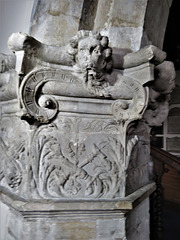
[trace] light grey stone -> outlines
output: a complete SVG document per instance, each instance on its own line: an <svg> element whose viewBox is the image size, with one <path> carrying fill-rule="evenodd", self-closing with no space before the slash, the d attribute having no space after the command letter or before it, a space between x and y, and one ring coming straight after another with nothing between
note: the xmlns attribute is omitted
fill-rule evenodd
<svg viewBox="0 0 180 240"><path fill-rule="evenodd" d="M2 73L15 68L15 62L16 60L14 55L13 54L11 55L6 55L1 53L0 56L0 73Z"/></svg>
<svg viewBox="0 0 180 240"><path fill-rule="evenodd" d="M0 239L4 239L2 240L6 239L6 230L8 214L8 206L1 202L0 203Z"/></svg>
<svg viewBox="0 0 180 240"><path fill-rule="evenodd" d="M145 13L147 1L133 1L129 0L127 1L123 0L119 1L116 0L108 1L104 4L104 0L98 1L97 16L96 14L94 30L98 30L103 34L109 37L111 43L111 47L125 48L129 48L133 51L136 51L140 49L141 41L143 30L143 24Z"/></svg>
<svg viewBox="0 0 180 240"><path fill-rule="evenodd" d="M149 102L149 107L146 111L144 115L144 118L147 123L151 126L161 126L162 122L164 122L168 115L169 109L169 105L170 95L173 90L175 87L175 80L174 82L175 76L175 70L172 62L166 61L163 62L155 67L155 71L156 77L154 83L152 87L150 87Z"/></svg>
<svg viewBox="0 0 180 240"><path fill-rule="evenodd" d="M65 239L114 240L149 239L149 196L155 189L151 174L149 147L150 143L149 136L151 127L159 125L163 122L168 112L168 103L170 94L174 87L174 68L172 63L165 61L166 54L156 47L151 45L140 49L142 38L147 1L116 0L87 2L81 1L67 1L53 0L47 1L37 0L35 3L30 34L15 33L10 36L8 43L11 50L15 53L16 59L1 55L0 76L2 95L0 95L0 127L0 194L1 204L7 220L7 227L1 234L6 240L13 239ZM12 63L9 68L9 58ZM88 29L81 29L88 25Z"/></svg>
<svg viewBox="0 0 180 240"><path fill-rule="evenodd" d="M145 47L140 49L139 51L131 53L126 54L123 59L123 68L127 68L141 65L141 64L149 62L149 61L153 63L158 64L162 63L165 59L166 57L166 53L162 51L156 47L151 45Z"/></svg>
<svg viewBox="0 0 180 240"><path fill-rule="evenodd" d="M3 240L16 239L20 240L24 238L28 240L33 239L37 240L48 239L72 239L79 240L77 239L99 240L110 239L114 240L121 239L126 240L128 236L138 236L141 240L145 236L149 236L148 223L148 197L154 190L156 184L152 183L141 188L132 194L120 200L107 201L48 201L44 200L36 201L27 201L11 195L5 190L1 189L0 200L8 204L8 208L5 204L1 204L1 209L6 217L6 226L2 232L0 232L0 236ZM132 210L134 210L133 214L127 212ZM141 213L144 218L139 218ZM140 226L140 222L142 229L138 228ZM133 229L136 229L135 234ZM133 219L137 219L134 222Z"/></svg>
<svg viewBox="0 0 180 240"><path fill-rule="evenodd" d="M164 111L166 117L168 110L167 101L158 103L159 96L169 94L174 86L174 69L171 63L163 61L165 57L165 53L153 46L148 46L134 53L127 53L123 58L122 65L126 70L113 69L112 50L109 46L109 39L97 32L81 30L64 46L60 47L43 44L27 34L19 33L12 34L8 42L10 47L16 54L16 71L19 71L18 87L17 91L19 104L19 112L9 119L8 108L3 108L2 122L13 126L11 139L2 132L1 147L3 153L1 178L3 186L12 189L15 193L24 198L67 199L109 199L125 197L126 193L137 189L144 184L148 183L149 176L148 161L149 152L135 151L145 142L148 149L148 126L146 137L141 136L141 121L138 129L134 130L134 121L144 118L149 126L160 124L164 119ZM134 170L128 170L129 178L128 177L129 191L127 190L126 181L127 170L130 162L132 167L139 155L139 160ZM19 122L18 116L30 124L26 130L18 126ZM15 128L22 137L19 142L15 142L16 133ZM138 174L144 176L143 172L147 174L139 181L135 180ZM153 67L159 73L154 82ZM163 89L160 83L165 80L167 83ZM140 163L144 156L147 160L146 164ZM149 87L144 87L146 83L151 83ZM165 69L169 74L162 74ZM14 155L15 148L18 154ZM149 118L150 113L154 119ZM12 154L12 160L8 160ZM16 103L13 108L17 109ZM168 82L172 83L170 88ZM133 150L134 155L130 156ZM157 118L153 117L157 113Z"/></svg>
<svg viewBox="0 0 180 240"><path fill-rule="evenodd" d="M81 16L83 5L83 0L78 1L64 0L63 1L59 0L52 0L48 1L36 0L34 4L34 7L30 29L30 34L37 39L42 42L46 44L50 44L54 45L61 46L65 45L70 38L75 35L79 28L79 23Z"/></svg>
<svg viewBox="0 0 180 240"><path fill-rule="evenodd" d="M138 239L139 240L149 239L150 233L149 231L150 219L148 215L149 213L144 210L149 208L149 199L147 199L135 208L133 212L129 213L129 214L127 217L127 226L126 226L128 230L127 233L127 239L130 240Z"/></svg>

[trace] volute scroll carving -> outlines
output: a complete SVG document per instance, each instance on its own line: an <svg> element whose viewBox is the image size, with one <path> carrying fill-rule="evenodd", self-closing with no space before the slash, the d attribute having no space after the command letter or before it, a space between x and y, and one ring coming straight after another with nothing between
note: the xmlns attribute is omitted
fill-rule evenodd
<svg viewBox="0 0 180 240"><path fill-rule="evenodd" d="M6 170L0 171L0 181L3 185L12 188L23 197L42 199L108 199L125 197L126 191L126 177L133 150L143 144L141 135L136 128L141 120L146 128L164 120L161 112L168 109L168 97L174 86L174 69L171 63L164 61L165 53L153 46L148 46L134 53L125 54L120 61L116 51L111 48L108 38L97 32L80 30L64 47L50 46L43 44L27 34L19 33L13 34L9 39L9 46L16 56L16 70L19 75L17 86L17 96L19 104L19 114L24 121L16 120L29 126L27 133L28 137L22 144L20 155L13 163L4 155L7 160L12 167L12 181L8 181L11 176ZM165 88L162 87L162 81L166 81ZM170 71L170 75L162 73ZM25 141L29 142L26 147ZM23 135L25 131L21 129ZM5 119L8 116L4 114ZM133 172L129 173L134 176Z"/></svg>
<svg viewBox="0 0 180 240"><path fill-rule="evenodd" d="M127 77L123 76L122 72L117 70L113 70L112 50L108 45L108 38L96 32L86 31L79 31L75 37L71 39L69 44L63 48L58 49L59 57L57 55L52 64L56 63L51 69L47 70L49 57L46 57L44 52L51 54L57 50L57 47L47 46L43 45L33 38L27 35L19 33L12 35L9 40L9 45L13 51L17 52L24 50L23 58L17 59L17 62L22 62L20 69L20 74L25 73L24 81L20 79L20 89L19 94L20 102L24 112L26 112L22 114L26 117L31 116L40 122L47 122L55 116L57 112L57 103L51 96L48 100L44 96L39 102L41 106L37 103L37 93L48 95L50 92L59 95L67 96L99 98L115 99L121 99L115 103L114 102L112 107L114 116L119 120L125 121L131 117L134 108L134 113L133 120L140 118L145 107L148 95L147 92L139 82L131 77ZM70 82L67 77L67 82L57 78L57 71L64 71L62 65L62 59L68 59L66 62L74 68L66 70L71 71ZM24 64L29 61L30 62L29 66L33 73L29 73L30 69L24 68ZM45 66L44 71L43 69L40 74L37 68L38 65ZM47 71L52 72L52 76L49 76L47 80L46 78ZM68 62L70 55L73 62ZM80 79L73 85L75 79ZM56 81L53 80L53 73L55 76ZM17 39L20 38L19 44L17 44ZM27 58L31 51L32 56ZM32 53L30 46L32 45L33 51ZM72 88L74 88L74 96L73 93ZM42 73L41 79L39 78ZM138 112L137 116L134 115Z"/></svg>
<svg viewBox="0 0 180 240"><path fill-rule="evenodd" d="M25 119L30 120L31 118L35 119L39 122L43 123L47 123L53 118L54 118L57 113L58 109L58 104L57 102L52 96L40 95L40 92L42 87L49 79L50 77L50 80L55 73L56 72L49 70L43 70L38 71L33 71L28 74L23 80L19 89L20 103L22 107L23 111L22 116Z"/></svg>

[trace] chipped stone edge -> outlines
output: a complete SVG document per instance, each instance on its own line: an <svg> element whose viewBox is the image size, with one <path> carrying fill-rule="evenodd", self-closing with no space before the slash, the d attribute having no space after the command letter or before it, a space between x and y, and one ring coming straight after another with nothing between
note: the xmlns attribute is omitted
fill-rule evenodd
<svg viewBox="0 0 180 240"><path fill-rule="evenodd" d="M35 200L27 201L22 198L20 198L11 193L6 189L4 187L0 187L0 201L1 201L19 214L24 218L28 218L60 216L66 216L70 214L76 215L77 214L84 215L89 214L102 215L108 215L113 213L120 214L124 214L130 211L140 204L144 200L149 197L151 193L153 193L156 188L156 183L152 182L140 188L133 193L124 198L119 199L107 200L70 200L58 200L54 201L50 200Z"/></svg>

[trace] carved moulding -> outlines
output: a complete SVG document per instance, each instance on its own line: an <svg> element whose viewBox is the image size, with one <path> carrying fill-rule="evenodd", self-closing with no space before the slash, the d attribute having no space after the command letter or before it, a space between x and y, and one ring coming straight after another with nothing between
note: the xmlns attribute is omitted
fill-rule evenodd
<svg viewBox="0 0 180 240"><path fill-rule="evenodd" d="M39 126L35 132L31 141L32 167L34 182L37 187L39 196L45 198L108 198L123 197L125 189L125 170L128 166L128 162L131 154L131 150L138 140L136 135L126 141L126 129L129 123L133 120L139 119L146 104L147 94L146 90L138 83L134 83L132 79L128 78L123 79L119 78L119 73L114 74L117 78L117 85L121 99L114 99L110 98L104 99L100 97L93 98L92 94L82 87L80 76L74 75L66 69L41 69L30 72L23 80L20 89L20 103L23 108L23 119L27 119L32 124L31 120L36 121L40 124L51 122L48 126ZM122 86L128 90L128 95L123 97ZM98 131L98 126L101 127ZM135 106L137 106L134 113ZM61 126L65 124L64 128ZM48 90L46 91L48 85Z"/></svg>
<svg viewBox="0 0 180 240"><path fill-rule="evenodd" d="M100 96L95 96L86 89L82 87L81 75L77 76L69 72L74 70L72 69L61 69L58 70L45 68L32 71L27 75L24 78L19 89L19 98L22 109L23 117L33 118L39 122L44 123L49 122L56 115L58 111L67 111L67 109L62 110L64 101L69 101L71 106L72 105L70 97L80 97L82 102L84 97L89 98L87 102L89 101L95 104L103 102ZM132 78L124 77L117 71L112 78L116 78L116 82L115 86L108 86L107 90L112 97L106 98L109 106L111 104L111 111L109 107L107 114L111 114L118 120L123 122L135 120L142 117L141 115L147 103L148 89L143 87L139 82L133 80ZM86 110L80 108L74 111L70 105L69 110L77 112L86 112ZM57 97L60 96L63 100L56 100L61 98ZM73 103L77 101L74 98Z"/></svg>
<svg viewBox="0 0 180 240"><path fill-rule="evenodd" d="M67 46L59 48L42 44L28 35L18 33L11 36L9 42L11 48L17 55L16 69L19 74L18 90L19 110L19 116L30 124L30 129L28 143L30 147L25 152L25 161L20 164L20 176L19 184L15 187L15 192L26 198L91 199L108 199L124 197L126 184L126 172L129 165L132 150L138 141L138 136L132 131L135 121L142 119L147 107L149 98L149 85L154 79L154 65L148 62L155 56L151 48L146 48L144 53L148 52L142 61L136 59L135 66L124 56L124 63L127 69L113 69L113 53L108 44L108 38L89 31L79 31ZM142 55L142 49L140 53L135 53L135 56Z"/></svg>

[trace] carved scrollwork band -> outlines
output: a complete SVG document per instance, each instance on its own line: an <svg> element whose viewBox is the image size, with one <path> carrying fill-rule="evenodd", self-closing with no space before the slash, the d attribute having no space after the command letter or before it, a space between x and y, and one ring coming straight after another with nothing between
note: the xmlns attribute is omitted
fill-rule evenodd
<svg viewBox="0 0 180 240"><path fill-rule="evenodd" d="M63 69L59 70L45 68L45 69L34 70L25 77L21 83L19 94L19 98L22 110L22 117L27 120L29 119L33 119L41 123L47 123L56 116L58 110L66 111L64 104L66 102L70 102L66 109L71 109L72 112L81 112L87 104L92 107L92 114L93 112L93 104L94 102L94 107L102 104L101 100L91 100L94 96L86 90L82 84L81 75L74 75L67 70ZM116 120L124 122L128 120L128 122L141 118L143 110L144 110L147 104L147 98L148 94L147 89L142 86L139 82L131 78L123 78L119 72L117 79L120 74L120 78L117 82L116 86L109 86L108 88L111 92L111 99L107 98L104 110L104 114L113 115ZM87 102L82 99L77 100L77 97L83 97L88 94L89 99ZM128 93L128 97L124 96L124 88ZM110 111L107 104L112 104L111 111ZM114 95L112 91L116 91L119 93ZM86 112L91 112L88 108ZM69 99L67 95L70 95ZM64 96L64 100L61 96ZM81 105L79 101L82 101ZM71 98L71 96L76 98Z"/></svg>
<svg viewBox="0 0 180 240"><path fill-rule="evenodd" d="M124 85L124 89L126 87L132 95L132 99L125 100L123 99L119 99L113 102L112 107L113 116L118 120L125 121L132 121L141 118L143 111L145 108L147 104L148 89L143 87L141 84L133 79L129 78L127 78L122 80L122 84Z"/></svg>
<svg viewBox="0 0 180 240"><path fill-rule="evenodd" d="M32 45L37 63L47 66L47 67L38 69L34 62L31 58L25 58L24 62L20 73L24 72L25 77L20 83L19 98L23 112L23 118L25 119L32 118L37 121L43 123L47 123L56 116L58 109L58 104L53 95L60 96L98 98L116 100L112 106L112 114L116 119L121 121L134 120L142 117L142 113L145 108L148 96L142 84L135 79L125 76L118 70L113 69L112 50L109 46L109 41L107 37L103 36L99 33L88 31L79 31L75 37L71 39L69 45L63 48L58 49L55 47L51 47L43 45L35 39L27 35L19 33L11 36L9 40L10 47L15 51L21 49L19 45L16 44L17 38L21 37L23 41L22 47L27 55L26 44ZM57 64L55 68L46 68L49 66L49 57L45 55L45 51L53 54L57 51L56 57L52 62ZM23 66L25 63L32 68L24 68ZM25 61L30 61L28 65ZM62 67L62 64L67 65Z"/></svg>
<svg viewBox="0 0 180 240"><path fill-rule="evenodd" d="M18 92L14 95L18 97L21 117L22 121L14 113L12 121L12 115L4 114L5 118L1 120L4 125L12 128L11 134L6 135L1 128L2 138L0 149L3 154L0 158L0 182L24 198L73 199L86 199L103 198L108 199L125 197L126 179L129 163L131 168L133 154L140 150L144 143L140 134L144 135L144 127L150 118L151 124L157 125L157 117L159 116L159 122L163 121L164 117L160 112L167 105L168 97L174 86L173 81L167 73L173 70L173 66L167 62L159 64L153 62L156 48L148 47L123 58L120 64L113 54L113 50L109 46L108 38L98 33L87 31L79 31L75 37L71 39L68 45L62 47L45 45L28 35L19 33L11 36L9 42L10 47L16 54L16 77L19 73ZM18 100L14 98L16 106L14 112L18 111ZM159 62L164 61L164 54L160 54ZM154 68L156 72L157 78L154 80ZM7 99L4 92L2 99ZM142 159L147 158L143 152ZM139 157L134 156L136 163ZM166 85L164 88L164 80L166 80ZM16 141L17 134L20 138ZM2 71L7 70L2 67Z"/></svg>

